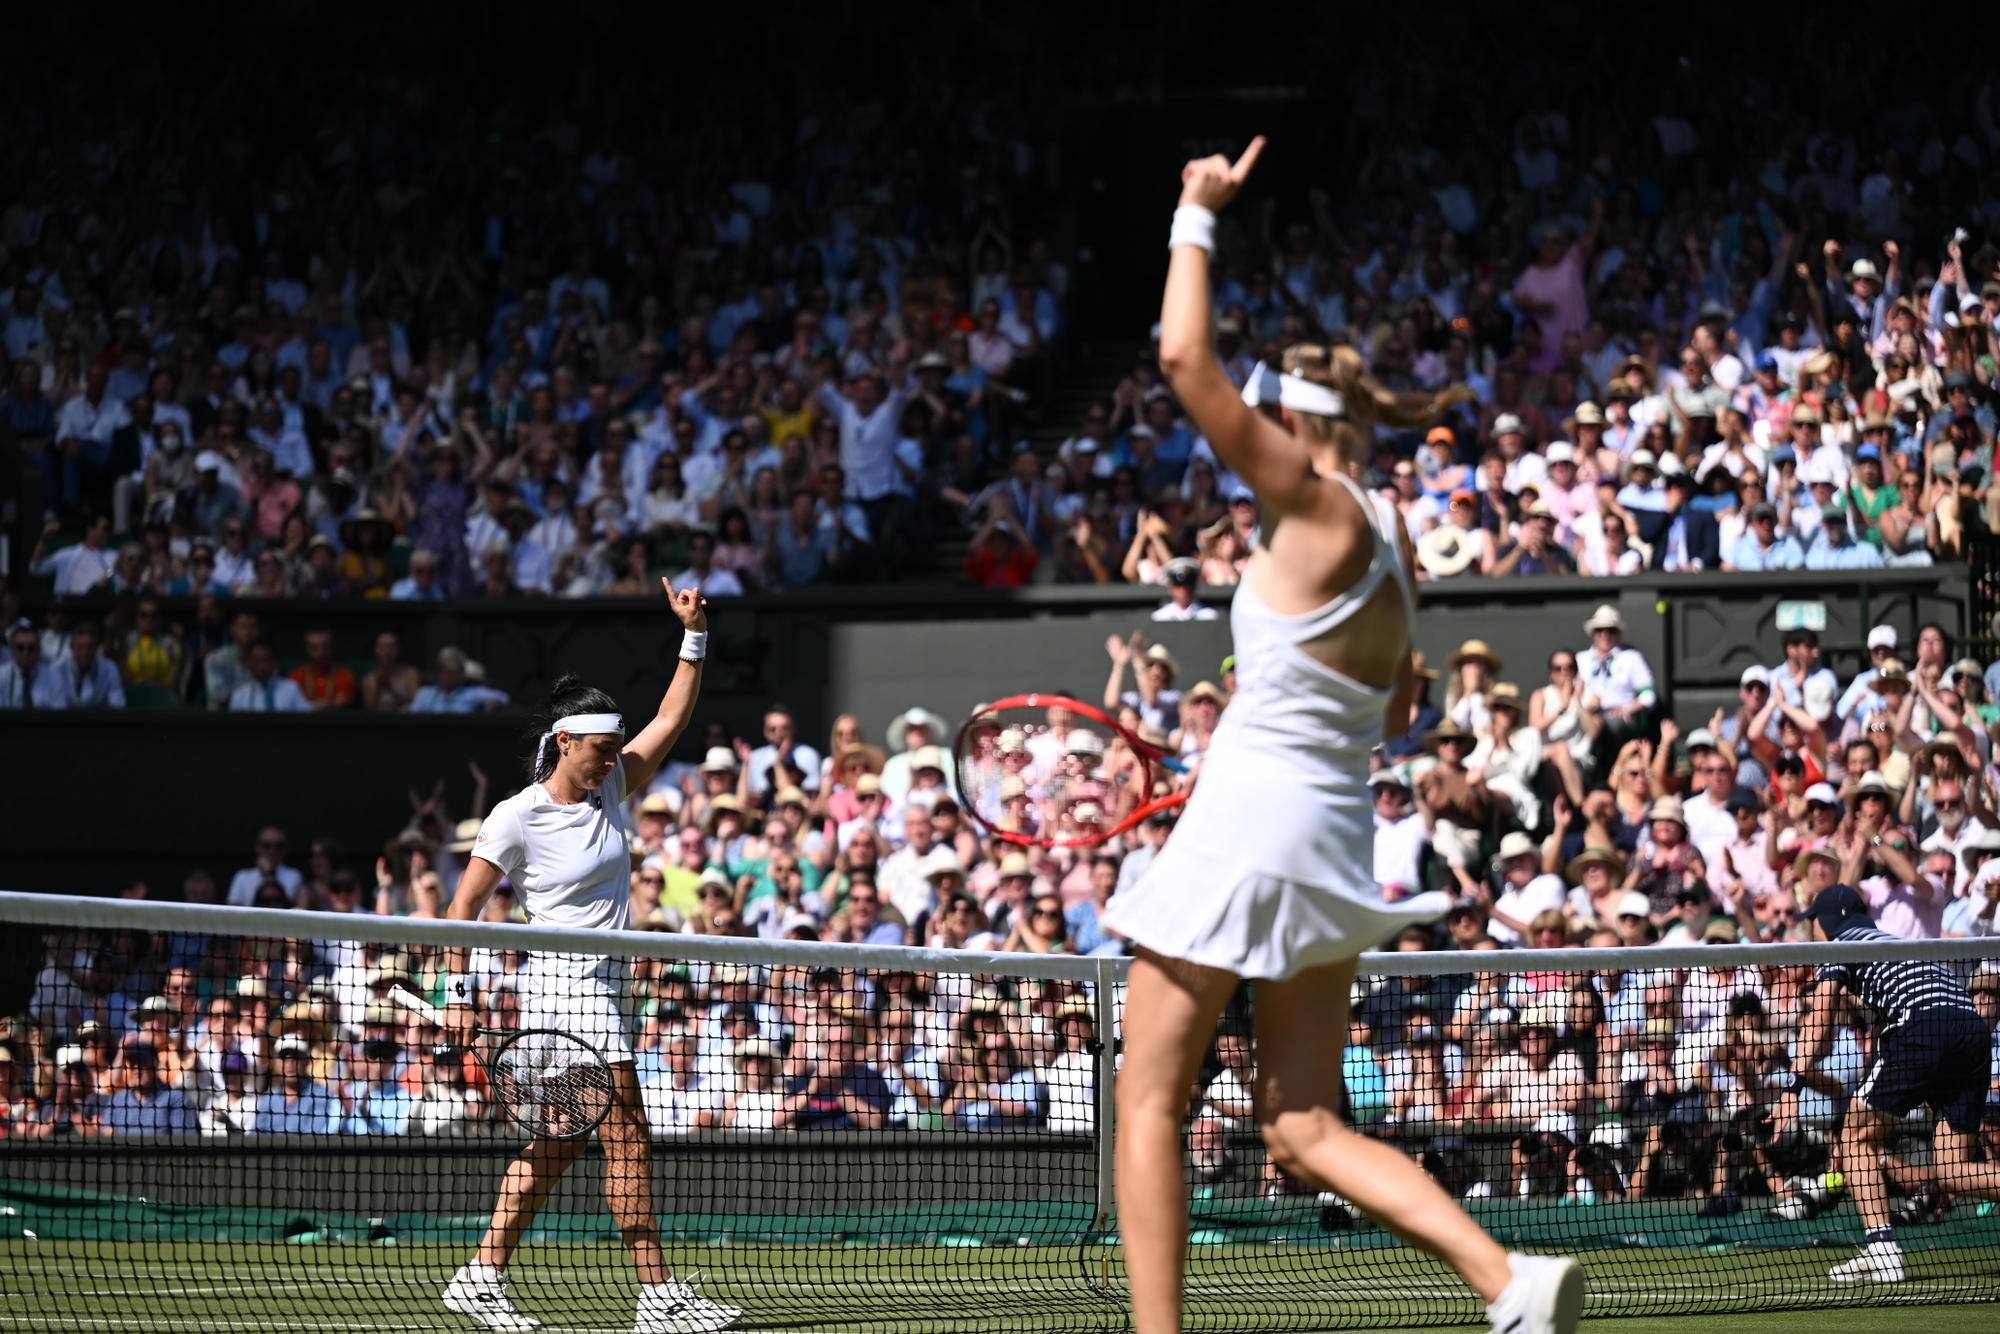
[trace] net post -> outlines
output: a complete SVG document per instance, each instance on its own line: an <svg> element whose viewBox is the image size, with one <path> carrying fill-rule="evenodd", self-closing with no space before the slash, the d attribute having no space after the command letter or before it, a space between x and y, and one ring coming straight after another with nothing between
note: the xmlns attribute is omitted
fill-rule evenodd
<svg viewBox="0 0 2000 1334"><path fill-rule="evenodd" d="M1097 959L1096 976L1093 986L1095 1015L1093 1086L1094 1111L1093 1132L1096 1138L1096 1199L1092 1230L1101 1234L1108 1226L1114 1199L1115 1100L1115 986L1123 970L1118 966L1121 961L1101 956Z"/></svg>

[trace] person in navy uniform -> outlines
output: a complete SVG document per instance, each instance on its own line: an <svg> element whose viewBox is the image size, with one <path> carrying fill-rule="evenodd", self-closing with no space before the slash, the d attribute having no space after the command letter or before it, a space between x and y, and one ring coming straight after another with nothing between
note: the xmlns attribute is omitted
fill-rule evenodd
<svg viewBox="0 0 2000 1334"><path fill-rule="evenodd" d="M1837 1160L1867 1232L1861 1253L1828 1272L1836 1282L1901 1282L1905 1276L1901 1250L1894 1240L1882 1158L1900 1119L1922 1104L1935 1116L1932 1170L1940 1189L2000 1201L2000 1165L1983 1160L1979 1132L1992 1065L1991 1037L1963 981L1945 964L1933 961L1839 962L1819 967L1789 1079L1793 1088L1774 1109L1774 1121L1783 1125L1797 1118L1796 1091L1802 1078L1830 1049L1843 986L1876 1015L1875 1039L1870 1064L1846 1111ZM1815 939L1851 943L1897 940L1876 927L1859 892L1845 884L1824 889L1807 908Z"/></svg>

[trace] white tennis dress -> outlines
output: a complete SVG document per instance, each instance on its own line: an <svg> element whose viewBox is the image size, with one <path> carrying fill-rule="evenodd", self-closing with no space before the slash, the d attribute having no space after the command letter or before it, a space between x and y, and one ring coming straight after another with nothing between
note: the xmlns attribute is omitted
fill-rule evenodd
<svg viewBox="0 0 2000 1334"><path fill-rule="evenodd" d="M499 866L509 877L536 925L608 930L627 930L630 917L630 857L622 810L626 787L622 761L609 772L600 790L579 804L556 803L541 783L532 783L495 805L483 823L470 854ZM634 1005L628 961L600 955L537 952L524 971L521 1027L565 1030L593 1044L608 1062L633 1061L632 1030Z"/></svg>
<svg viewBox="0 0 2000 1334"><path fill-rule="evenodd" d="M1137 884L1110 900L1105 922L1134 942L1158 953L1254 978L1285 979L1308 967L1349 959L1409 924L1436 920L1450 908L1450 896L1430 892L1394 904L1383 901L1373 876L1374 823L1368 779L1370 749L1381 742L1391 690L1358 683L1300 650L1352 617L1389 578L1396 582L1414 621L1414 588L1393 536L1398 517L1343 475L1368 517L1375 544L1369 570L1353 586L1315 610L1297 615L1275 613L1260 600L1248 571L1230 609L1239 685L1215 732L1196 786L1167 844Z"/></svg>

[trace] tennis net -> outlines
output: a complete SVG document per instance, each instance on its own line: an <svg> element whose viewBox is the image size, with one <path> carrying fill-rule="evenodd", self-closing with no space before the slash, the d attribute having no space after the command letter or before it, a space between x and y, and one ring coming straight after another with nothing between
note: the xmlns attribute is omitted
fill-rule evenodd
<svg viewBox="0 0 2000 1334"><path fill-rule="evenodd" d="M864 948L657 933L595 934L510 926L0 894L0 919L39 931L40 963L25 1005L1 1034L0 1331L469 1329L439 1299L479 1242L525 1135L497 1099L476 1043L469 1056L391 992L442 999L444 947L468 946L484 1026L572 1031L618 1060L631 1045L651 1167L588 1141L533 1221L509 1269L513 1301L548 1329L630 1330L638 1285L625 1234L606 1203L645 1179L667 1263L743 1313L744 1329L1123 1330L1128 1312L1111 1190L1111 1083L1125 960ZM1896 1281L1834 1282L1828 1271L1859 1254L1864 1229L1839 1139L1882 1042L1875 1017L1842 1000L1824 1059L1786 1090L1815 969L1881 956L1934 958L1975 986L1990 1045L2000 1005L1992 944L1945 943L1368 955L1356 987L1344 1073L1352 1123L1406 1150L1510 1247L1577 1254L1591 1275L1590 1315L1665 1313L2000 1299L2000 1210L2000 1143L1966 1153L1920 1113L1892 1122L1882 1181L1903 1271ZM1344 1201L1289 1178L1265 1154L1253 1109L1255 988L1225 1013L1190 1109L1185 1170L1190 1202L1189 1329L1303 1331L1478 1322L1479 1304L1450 1271L1396 1242ZM1960 1055L1982 1098L2000 1100L1990 1060L1976 1076Z"/></svg>

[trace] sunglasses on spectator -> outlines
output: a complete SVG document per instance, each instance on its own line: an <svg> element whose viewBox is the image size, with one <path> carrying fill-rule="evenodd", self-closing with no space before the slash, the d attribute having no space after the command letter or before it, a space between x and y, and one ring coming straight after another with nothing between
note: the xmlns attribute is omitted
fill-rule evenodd
<svg viewBox="0 0 2000 1334"><path fill-rule="evenodd" d="M711 886L699 890L699 897L706 898L725 898L730 896L728 891L720 887Z"/></svg>

